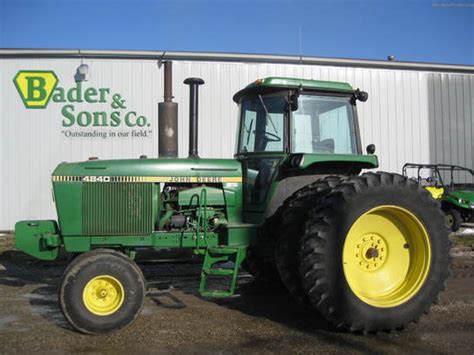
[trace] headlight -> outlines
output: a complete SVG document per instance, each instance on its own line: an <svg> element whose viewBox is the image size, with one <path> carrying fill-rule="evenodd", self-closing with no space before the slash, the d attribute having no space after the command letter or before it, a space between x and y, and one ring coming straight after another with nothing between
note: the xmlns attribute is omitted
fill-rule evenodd
<svg viewBox="0 0 474 355"><path fill-rule="evenodd" d="M469 201L464 199L460 199L462 198L458 199L458 202L461 204L465 205L469 205Z"/></svg>

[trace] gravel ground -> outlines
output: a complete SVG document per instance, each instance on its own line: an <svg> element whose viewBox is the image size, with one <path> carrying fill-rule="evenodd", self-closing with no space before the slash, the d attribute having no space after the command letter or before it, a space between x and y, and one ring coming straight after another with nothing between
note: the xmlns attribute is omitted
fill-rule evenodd
<svg viewBox="0 0 474 355"><path fill-rule="evenodd" d="M138 262L148 280L149 288L144 309L135 323L118 333L104 336L86 336L73 331L63 317L57 305L57 285L61 274L66 265L66 261L50 263L37 261L14 249L11 237L0 237L0 353L68 353L73 352L96 353L153 353L157 352L176 353L323 353L443 353L474 354L474 237L464 235L452 236L457 246L453 248L452 275L448 282L448 290L442 294L440 303L432 307L430 313L404 331L365 336L350 334L336 330L308 309L298 305L281 289L265 290L253 281L252 277L244 273L239 276L238 296L216 301L199 298L197 294L200 265L193 263L163 263L149 258Z"/></svg>

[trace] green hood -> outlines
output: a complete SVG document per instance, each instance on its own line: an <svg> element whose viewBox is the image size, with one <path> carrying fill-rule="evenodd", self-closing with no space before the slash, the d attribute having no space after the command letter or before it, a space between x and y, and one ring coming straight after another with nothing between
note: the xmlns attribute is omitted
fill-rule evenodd
<svg viewBox="0 0 474 355"><path fill-rule="evenodd" d="M457 199L461 199L466 200L470 202L474 202L474 190L469 190L466 189L462 190L458 190L450 192L447 194Z"/></svg>
<svg viewBox="0 0 474 355"><path fill-rule="evenodd" d="M242 177L241 163L232 159L131 159L129 160L95 160L73 163L61 163L54 172L52 176L100 176L104 175L113 176L162 176L166 177L179 176L193 176L198 177L203 176L226 177Z"/></svg>

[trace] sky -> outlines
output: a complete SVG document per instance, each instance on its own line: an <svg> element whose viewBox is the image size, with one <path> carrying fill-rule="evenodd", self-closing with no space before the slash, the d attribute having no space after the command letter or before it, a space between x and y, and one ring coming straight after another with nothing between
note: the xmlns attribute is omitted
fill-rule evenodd
<svg viewBox="0 0 474 355"><path fill-rule="evenodd" d="M474 0L408 0L404 1L374 0L323 0L317 1L283 0L66 0L0 0L0 48L99 49L193 51L281 54L385 60L391 54L398 60L458 64L474 64Z"/></svg>

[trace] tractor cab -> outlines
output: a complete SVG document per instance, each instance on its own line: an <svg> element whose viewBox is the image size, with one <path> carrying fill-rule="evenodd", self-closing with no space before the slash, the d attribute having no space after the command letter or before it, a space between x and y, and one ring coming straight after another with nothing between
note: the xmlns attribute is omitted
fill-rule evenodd
<svg viewBox="0 0 474 355"><path fill-rule="evenodd" d="M256 214L268 211L267 207L274 194L272 190L276 190L275 181L281 181L291 176L307 176L317 174L335 173L356 174L364 168L373 168L378 166L376 155L362 155L356 108L356 100L367 101L368 94L354 89L347 83L272 77L268 77L254 82L235 94L234 101L239 104L240 123L236 158L242 161L244 170L244 203L247 212ZM307 179L299 179L302 184L292 183L295 188L307 183ZM280 195L289 196L287 191ZM273 201L277 205L282 201Z"/></svg>

